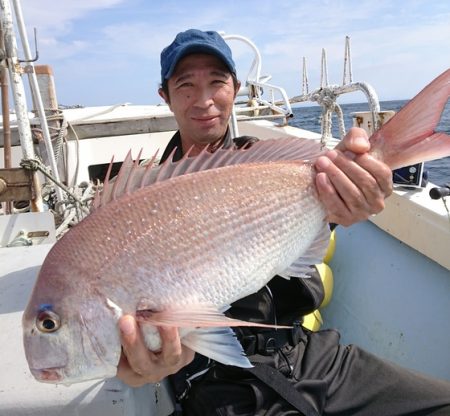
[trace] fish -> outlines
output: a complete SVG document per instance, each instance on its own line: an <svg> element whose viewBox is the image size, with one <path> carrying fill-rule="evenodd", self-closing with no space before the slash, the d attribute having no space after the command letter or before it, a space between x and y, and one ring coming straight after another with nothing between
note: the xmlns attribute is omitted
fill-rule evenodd
<svg viewBox="0 0 450 416"><path fill-rule="evenodd" d="M144 168L128 154L117 177L112 181L106 180L102 192L95 196L91 213L56 242L44 260L22 318L25 355L32 375L40 382L70 384L88 380L115 377L121 352L120 336L117 321L124 314L131 314L139 321L148 348L156 352L162 347L157 327L178 326L182 344L218 362L245 368L252 366L231 328L235 326L265 326L228 318L225 313L233 302L257 291L277 274L287 278L306 278L314 264L321 263L327 249L330 233L325 209L319 199L315 184L314 161L324 152L315 141L296 138L279 138L258 141L247 149L220 149L212 153L206 149L196 157L186 155L178 162L168 160L156 168L150 163ZM371 154L383 161L392 169L407 165L450 155L450 136L434 131L450 94L450 69L432 82L370 138Z"/></svg>

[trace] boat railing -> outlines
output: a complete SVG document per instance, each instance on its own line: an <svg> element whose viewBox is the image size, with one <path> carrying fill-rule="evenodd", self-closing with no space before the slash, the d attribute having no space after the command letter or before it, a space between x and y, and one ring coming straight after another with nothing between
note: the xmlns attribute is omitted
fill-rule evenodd
<svg viewBox="0 0 450 416"><path fill-rule="evenodd" d="M249 39L240 35L228 34L220 33L226 41L235 40L245 43L253 52L254 56L244 84L241 87L237 95L232 116L232 132L234 136L238 136L237 119L251 120L268 119L281 119L283 124L287 124L287 119L293 115L290 101L286 92L283 88L268 82L272 77L269 75L261 75L262 62L261 55L256 45Z"/></svg>

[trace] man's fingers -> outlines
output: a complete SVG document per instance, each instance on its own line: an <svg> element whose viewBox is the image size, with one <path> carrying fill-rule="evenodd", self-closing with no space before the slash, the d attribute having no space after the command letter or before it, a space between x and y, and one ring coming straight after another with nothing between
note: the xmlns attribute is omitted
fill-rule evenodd
<svg viewBox="0 0 450 416"><path fill-rule="evenodd" d="M119 321L119 326L123 351L118 367L117 377L129 385L135 387L150 383L157 382L171 374L175 373L180 369L192 361L194 357L194 352L188 348L182 345L177 328L172 327L168 328L159 328L162 343L161 350L157 352L153 352L148 349L145 343L139 327L134 317L125 314Z"/></svg>
<svg viewBox="0 0 450 416"><path fill-rule="evenodd" d="M356 163L372 175L376 180L380 189L384 196L387 197L391 195L393 190L392 175L392 171L386 164L382 163L378 160L370 155L359 155L354 158L354 160Z"/></svg>
<svg viewBox="0 0 450 416"><path fill-rule="evenodd" d="M327 209L328 216L327 218L328 222L344 225L348 225L346 219L352 215L352 213L336 191L325 173L319 172L316 177L316 185L319 196L320 199Z"/></svg>
<svg viewBox="0 0 450 416"><path fill-rule="evenodd" d="M125 315L119 319L119 326L122 342L123 340L125 344L134 345L136 341L136 337L138 336L137 325L135 320L131 315Z"/></svg>
<svg viewBox="0 0 450 416"><path fill-rule="evenodd" d="M356 154L362 154L368 152L370 149L370 143L366 132L363 128L352 127L348 131L344 138L336 145L335 149L343 152L348 151L352 152Z"/></svg>
<svg viewBox="0 0 450 416"><path fill-rule="evenodd" d="M159 330L162 341L162 350L160 354L160 358L167 366L176 368L177 370L182 367L190 363L194 358L195 352L189 348L181 344L179 333L177 328L165 327L160 327Z"/></svg>
<svg viewBox="0 0 450 416"><path fill-rule="evenodd" d="M367 153L361 154L355 153L348 150L344 153L338 150L333 150L317 159L315 164L318 174L316 180L317 189L321 200L327 209L329 221L338 223L346 226L358 221L365 220L371 215L379 213L384 207L384 199L392 193L392 173L387 166Z"/></svg>
<svg viewBox="0 0 450 416"><path fill-rule="evenodd" d="M135 372L129 365L127 357L122 352L120 359L117 370L116 376L127 384L132 387L139 387L145 384L151 382L146 379L141 375Z"/></svg>
<svg viewBox="0 0 450 416"><path fill-rule="evenodd" d="M357 155L350 159L340 152L335 152L333 164L330 168L334 173L334 167L338 167L336 171L333 175L338 178L334 184L342 197L345 200L351 205L355 204L355 207L360 207L366 209L371 214L379 213L384 207L384 199L392 193L392 173L388 166L373 157L369 154ZM346 183L345 176L355 185L353 187Z"/></svg>
<svg viewBox="0 0 450 416"><path fill-rule="evenodd" d="M182 347L177 328L171 327L160 327L159 331L162 341L162 350L160 354L160 359L168 366L176 366L180 361L182 357Z"/></svg>
<svg viewBox="0 0 450 416"><path fill-rule="evenodd" d="M154 354L150 351L147 348L135 319L132 316L126 315L119 320L119 327L121 334L121 339L124 353L126 356L130 367L137 373L143 375L149 375L152 371L152 363Z"/></svg>
<svg viewBox="0 0 450 416"><path fill-rule="evenodd" d="M330 156L332 162L328 168L329 176L331 181L342 198L349 205L359 209L364 209L373 210L378 212L380 200L384 200L384 196L380 191L380 187L373 173L362 166L355 161L350 159L340 152L336 151L331 151ZM377 162L367 154L359 158L367 162L365 167L372 167L377 165ZM368 163L371 158L373 163Z"/></svg>
<svg viewBox="0 0 450 416"><path fill-rule="evenodd" d="M346 158L341 152L333 150L329 152L325 157L321 157L317 160L316 165L317 171L326 173L327 177L336 192L344 202L347 207L352 207L355 209L360 209L366 205L366 201L363 192L359 189L357 184L361 182L360 174L362 170L352 161ZM368 182L370 180L366 178Z"/></svg>

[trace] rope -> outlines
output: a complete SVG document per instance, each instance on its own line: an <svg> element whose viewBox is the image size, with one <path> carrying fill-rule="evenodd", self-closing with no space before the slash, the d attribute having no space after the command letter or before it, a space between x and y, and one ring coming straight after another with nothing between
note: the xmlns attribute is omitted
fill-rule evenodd
<svg viewBox="0 0 450 416"><path fill-rule="evenodd" d="M56 230L56 236L58 239L67 232L70 226L74 225L80 221L83 217L83 213L79 209L79 205L74 205L70 206L66 205L64 207L65 211L65 215L63 221L59 225ZM92 199L94 192L94 185L91 183L84 183L75 189L79 192L82 191L81 195L80 199L85 203ZM63 203L58 203L56 208L60 208L58 206ZM81 189L85 188L83 191Z"/></svg>
<svg viewBox="0 0 450 416"><path fill-rule="evenodd" d="M80 221L90 212L88 208L89 202L93 196L93 185L84 183L80 185L76 185L69 187L55 179L48 167L39 159L23 159L20 164L24 169L32 171L39 171L50 180L43 185L42 193L50 210L54 213L56 224L59 224L56 230L56 237L59 238L73 225ZM66 133L68 128L72 128L76 141L76 172L74 180L77 176L79 165L79 139L71 124L66 119L62 110L58 109L45 109L46 113L53 113L47 116L47 121L51 122L60 121L60 126L48 126L51 133L52 150L57 161L64 156L63 151L63 145L66 138ZM54 191L54 187L50 181L63 190L68 197L60 201L55 200L53 195ZM35 135L42 135L42 130L37 127L31 129ZM114 106L101 113L110 111L119 106Z"/></svg>
<svg viewBox="0 0 450 416"><path fill-rule="evenodd" d="M51 135L52 146L56 161L60 161L61 155L64 157L63 148L63 144L66 140L66 134L68 129L70 128L75 136L76 144L76 156L75 173L73 178L73 182L77 178L78 174L79 166L79 139L77 134L73 127L65 117L63 111L60 109L49 109L45 108L46 113L52 112L55 114L46 116L48 122L56 121L60 121L61 123L60 127L57 127L49 125L49 130L54 131ZM42 130L38 128L33 128L32 131L41 135L42 137ZM68 177L67 167L67 163L64 162L65 170L65 177ZM72 187L74 186L74 183L71 183Z"/></svg>
<svg viewBox="0 0 450 416"><path fill-rule="evenodd" d="M338 119L340 135L341 139L345 136L345 127L342 109L341 110L340 106L336 103L337 95L332 89L327 87L323 87L317 92L311 96L311 101L315 101L322 106L322 132L321 143L322 147L325 147L328 139L332 137L331 129L332 127L332 114L336 113Z"/></svg>
<svg viewBox="0 0 450 416"><path fill-rule="evenodd" d="M344 119L344 115L342 110L340 106L336 103L335 104L334 112L336 113L338 120L339 125L339 129L341 140L345 135L346 133Z"/></svg>
<svg viewBox="0 0 450 416"><path fill-rule="evenodd" d="M44 109L46 114L51 112L55 114L46 116L47 122L56 121L61 121L61 127L48 126L50 131L52 130L51 138L54 156L56 161L58 161L60 157L62 146L64 139L65 133L67 126L67 122L63 114L62 110L58 109ZM42 136L42 129L36 127L31 130L38 133Z"/></svg>
<svg viewBox="0 0 450 416"><path fill-rule="evenodd" d="M36 159L23 159L20 163L21 167L27 170L34 171L39 171L59 187L74 201L79 204L80 208L88 215L89 211L83 202L61 182L56 180L48 171L46 166L40 161Z"/></svg>
<svg viewBox="0 0 450 416"><path fill-rule="evenodd" d="M62 121L62 123L59 129L58 135L55 142L54 149L55 159L59 161L61 151L67 126L67 121L63 116Z"/></svg>

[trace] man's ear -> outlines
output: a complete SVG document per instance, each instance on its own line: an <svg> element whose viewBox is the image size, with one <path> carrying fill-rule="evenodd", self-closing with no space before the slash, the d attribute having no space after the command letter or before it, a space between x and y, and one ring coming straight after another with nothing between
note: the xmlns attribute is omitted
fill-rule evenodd
<svg viewBox="0 0 450 416"><path fill-rule="evenodd" d="M170 101L168 96L163 89L164 88L159 88L158 91L158 93L163 99L170 108Z"/></svg>
<svg viewBox="0 0 450 416"><path fill-rule="evenodd" d="M241 86L241 82L238 80L237 79L236 86L234 96L235 100L236 98L236 97L239 91Z"/></svg>

